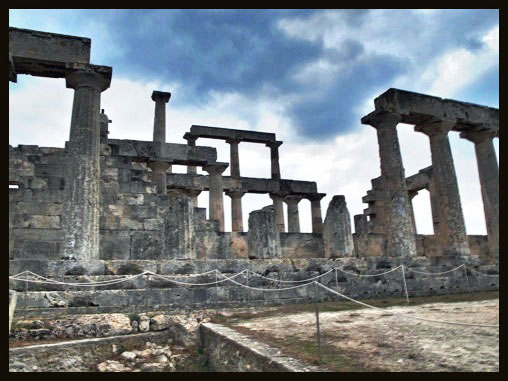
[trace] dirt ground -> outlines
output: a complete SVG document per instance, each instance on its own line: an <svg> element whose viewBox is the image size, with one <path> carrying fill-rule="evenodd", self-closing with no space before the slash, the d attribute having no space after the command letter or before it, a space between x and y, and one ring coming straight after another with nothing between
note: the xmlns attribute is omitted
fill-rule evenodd
<svg viewBox="0 0 508 381"><path fill-rule="evenodd" d="M433 323L406 318L371 309L363 309L354 311L332 312L323 312L319 314L321 335L322 355L328 359L322 364L332 370L383 371L499 371L499 328L491 328ZM240 330L271 344L294 351L291 345L304 348L306 343L316 343L316 314L307 312L274 317L257 318L233 324ZM499 299L487 300L450 303L435 303L412 306L386 308L387 310L423 318L454 322L499 325ZM335 363L332 359L340 357L342 365Z"/></svg>

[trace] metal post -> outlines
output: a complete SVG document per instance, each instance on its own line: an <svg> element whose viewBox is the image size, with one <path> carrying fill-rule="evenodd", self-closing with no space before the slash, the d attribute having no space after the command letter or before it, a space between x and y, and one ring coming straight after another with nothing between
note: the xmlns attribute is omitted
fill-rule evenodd
<svg viewBox="0 0 508 381"><path fill-rule="evenodd" d="M335 274L336 287L336 291L339 292L338 281L338 279L337 268L334 268Z"/></svg>
<svg viewBox="0 0 508 381"><path fill-rule="evenodd" d="M464 265L464 271L467 285L468 291L470 294L471 292L471 291L468 278L466 265L464 263L463 267Z"/></svg>
<svg viewBox="0 0 508 381"><path fill-rule="evenodd" d="M247 282L247 294L248 292L247 299L247 304L248 312L250 315L250 293L249 276L249 268L247 268L246 276Z"/></svg>
<svg viewBox="0 0 508 381"><path fill-rule="evenodd" d="M409 305L409 299L407 287L405 276L404 267L403 263L401 266L403 279L404 286L407 302Z"/></svg>
<svg viewBox="0 0 508 381"><path fill-rule="evenodd" d="M218 271L216 268L215 273L215 281L216 295L215 302L216 312L216 316L218 316Z"/></svg>
<svg viewBox="0 0 508 381"><path fill-rule="evenodd" d="M319 362L321 362L321 348L320 329L319 317L318 298L317 287L317 283L318 282L314 281L315 299L315 306L316 320L317 336L318 350Z"/></svg>

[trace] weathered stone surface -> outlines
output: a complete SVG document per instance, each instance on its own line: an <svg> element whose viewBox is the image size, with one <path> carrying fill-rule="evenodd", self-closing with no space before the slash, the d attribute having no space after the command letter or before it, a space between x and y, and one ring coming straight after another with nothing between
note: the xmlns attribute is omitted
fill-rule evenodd
<svg viewBox="0 0 508 381"><path fill-rule="evenodd" d="M325 256L327 258L342 257L349 257L354 255L354 250L353 237L351 231L351 226L349 213L344 196L335 195L332 199L329 204L323 228L323 236Z"/></svg>
<svg viewBox="0 0 508 381"><path fill-rule="evenodd" d="M267 206L260 210L254 211L250 213L248 222L249 228L248 235L249 257L252 258L276 258L281 256L281 249L279 232L277 224L276 212L274 206Z"/></svg>

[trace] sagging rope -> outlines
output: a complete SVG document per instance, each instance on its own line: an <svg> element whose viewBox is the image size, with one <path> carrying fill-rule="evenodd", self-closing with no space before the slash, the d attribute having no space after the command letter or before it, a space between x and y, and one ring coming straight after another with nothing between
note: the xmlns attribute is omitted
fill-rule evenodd
<svg viewBox="0 0 508 381"><path fill-rule="evenodd" d="M362 305L366 307L378 310L387 313L400 316L411 319L437 323L456 325L467 326L473 326L491 328L499 328L499 325L492 325L482 324L468 323L454 322L437 320L418 317L412 316L397 312L391 311L374 306L368 304L354 299L345 295L344 295L317 282L313 282L316 284L326 290L352 302Z"/></svg>

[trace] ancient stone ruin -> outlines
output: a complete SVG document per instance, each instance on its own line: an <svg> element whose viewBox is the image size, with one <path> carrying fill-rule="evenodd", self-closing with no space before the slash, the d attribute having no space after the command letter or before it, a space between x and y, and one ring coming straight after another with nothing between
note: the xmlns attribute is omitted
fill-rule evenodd
<svg viewBox="0 0 508 381"><path fill-rule="evenodd" d="M9 274L17 274L27 270L54 279L92 280L110 279L147 270L160 274L197 274L215 269L231 274L247 269L266 276L289 280L305 279L340 266L354 272L395 267L402 263L415 268L441 269L466 263L476 268L495 269L499 259L499 183L498 166L492 142L499 134L499 110L492 108L390 88L374 100L375 110L361 121L377 129L382 176L372 180L372 188L362 200L369 205L362 215L354 216L354 234L344 196L334 195L323 222L320 200L326 195L319 192L316 183L283 178L279 164L279 141L273 133L193 125L183 137L187 142L166 142L166 109L171 93L153 90L152 99L155 104L153 141L108 139L108 125L111 121L101 108L101 93L110 87L112 67L90 64L91 39L9 27L9 80L13 82L22 74L66 79L66 87L75 89L69 140L63 148L20 145L9 149ZM232 304L253 301L289 303L308 297L296 291L290 295L256 294L230 284L207 287L185 288L147 276L115 286L71 289L58 285L28 285L21 281L10 281L10 288L24 292L24 298L18 298L18 311L39 311L65 307L73 311L135 311L157 306L204 306L216 303ZM488 236L470 236L466 233L448 135L452 130L475 144ZM397 123L414 124L416 130L429 136L433 165L410 177L405 176L397 135ZM242 142L264 144L271 163L271 178L251 178L241 176L239 157ZM411 199L421 189L430 190L435 235L416 235ZM388 285L342 277L339 282L348 295L361 297L401 292L400 279ZM246 193L268 194L273 203L249 214L247 232L243 225L242 198ZM452 292L462 280L444 282L412 277L407 284L417 292L437 291ZM230 163L217 162L216 148L196 145L199 138L222 139L230 145ZM303 198L311 202L312 233L300 233L299 203ZM225 194L232 200L232 232L225 232L223 199ZM209 191L209 220L205 208L197 207L197 195ZM476 283L478 289L497 287L497 281L482 278ZM187 165L187 174L171 173L172 165ZM288 223L285 227L283 203L287 203ZM201 167L208 175L197 175L196 167ZM267 286L266 280L256 279L258 285ZM232 176L222 176L229 165ZM338 279L322 280L335 285Z"/></svg>

